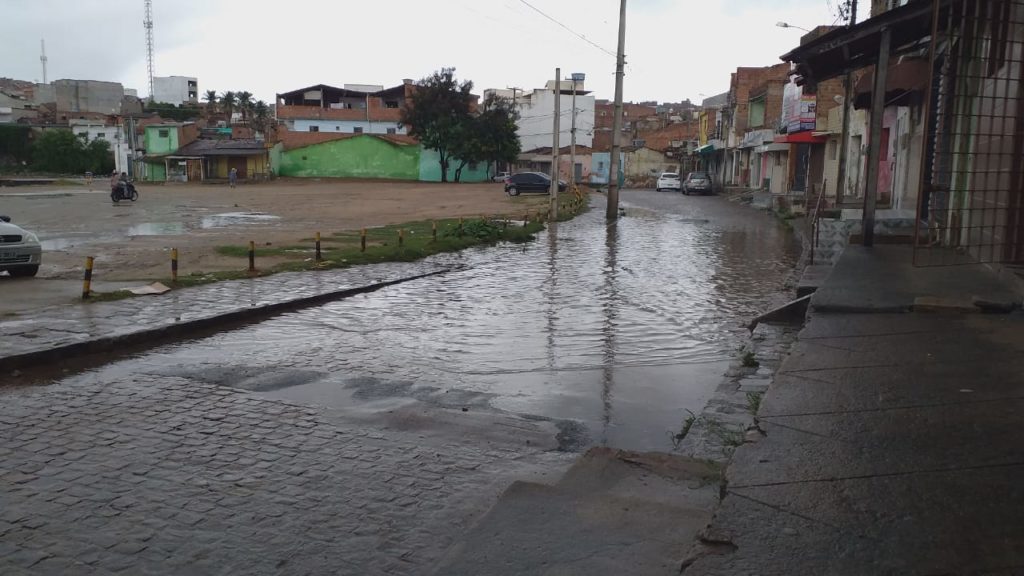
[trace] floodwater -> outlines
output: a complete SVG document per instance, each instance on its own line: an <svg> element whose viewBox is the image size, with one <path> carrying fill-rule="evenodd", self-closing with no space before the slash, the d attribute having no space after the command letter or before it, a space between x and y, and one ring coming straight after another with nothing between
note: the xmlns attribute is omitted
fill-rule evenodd
<svg viewBox="0 0 1024 576"><path fill-rule="evenodd" d="M686 197L676 194L628 190L623 196L627 214L609 228L603 218L604 197L594 197L594 210L574 221L553 226L532 243L480 249L435 257L436 261L466 266L446 275L406 283L198 340L167 346L100 370L183 377L248 389L255 393L367 415L421 404L456 419L464 410L554 421L563 432L562 447L572 449L597 444L641 450L667 450L689 412L700 412L746 337L745 323L785 298L783 290L799 255L799 246L792 234L769 216L717 197Z"/></svg>

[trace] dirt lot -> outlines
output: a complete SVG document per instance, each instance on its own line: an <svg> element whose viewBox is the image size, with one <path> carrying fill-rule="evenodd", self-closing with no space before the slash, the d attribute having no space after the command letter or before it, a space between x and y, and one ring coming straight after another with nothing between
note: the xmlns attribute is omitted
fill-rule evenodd
<svg viewBox="0 0 1024 576"><path fill-rule="evenodd" d="M139 202L113 204L101 184L94 184L93 190L74 186L37 186L0 189L0 213L10 215L14 222L37 233L44 243L44 257L39 279L79 279L86 255L96 257L96 279L108 281L148 280L169 277L169 249L179 248L181 274L239 269L245 266L244 259L216 254L216 246L243 245L254 239L258 246L295 244L319 231L323 234L425 219L504 214L515 215L546 205L543 194L508 198L500 183L466 184L440 184L369 181L332 181L280 180L269 183L230 188L225 185L141 185ZM275 264L264 260L262 266Z"/></svg>

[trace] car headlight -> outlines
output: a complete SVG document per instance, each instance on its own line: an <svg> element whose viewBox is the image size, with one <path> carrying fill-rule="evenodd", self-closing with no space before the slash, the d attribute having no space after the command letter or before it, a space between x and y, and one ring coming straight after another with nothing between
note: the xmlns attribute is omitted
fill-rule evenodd
<svg viewBox="0 0 1024 576"><path fill-rule="evenodd" d="M35 243L39 242L38 236L35 234L31 232L27 232L24 237L24 240L28 242L35 242Z"/></svg>

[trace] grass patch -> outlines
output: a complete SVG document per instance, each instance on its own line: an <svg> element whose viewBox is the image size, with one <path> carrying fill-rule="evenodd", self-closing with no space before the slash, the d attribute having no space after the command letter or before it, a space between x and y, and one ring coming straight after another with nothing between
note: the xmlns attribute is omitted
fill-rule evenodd
<svg viewBox="0 0 1024 576"><path fill-rule="evenodd" d="M672 435L672 439L674 448L678 449L679 446L688 434L692 427L696 421L697 417L691 410L687 409L688 417L683 421L683 425L679 432Z"/></svg>
<svg viewBox="0 0 1024 576"><path fill-rule="evenodd" d="M127 290L116 290L118 291L106 292L90 292L89 298L85 301L90 302L109 302L121 300L138 296Z"/></svg>
<svg viewBox="0 0 1024 576"><path fill-rule="evenodd" d="M747 392L746 394L748 409L752 415L756 416L758 414L762 398L764 393L756 392Z"/></svg>
<svg viewBox="0 0 1024 576"><path fill-rule="evenodd" d="M745 352L741 358L741 366L748 368L756 368L760 366L759 362L752 351Z"/></svg>

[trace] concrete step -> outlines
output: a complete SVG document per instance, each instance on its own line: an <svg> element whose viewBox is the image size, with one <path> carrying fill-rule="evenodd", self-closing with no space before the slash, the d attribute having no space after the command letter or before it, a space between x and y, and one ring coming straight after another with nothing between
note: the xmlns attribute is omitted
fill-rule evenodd
<svg viewBox="0 0 1024 576"><path fill-rule="evenodd" d="M719 473L712 466L669 455L640 454L601 449L583 456L556 486L515 481L464 539L451 547L433 574L450 576L487 574L493 576L526 575L662 575L676 572L698 533L709 522L719 494Z"/></svg>

